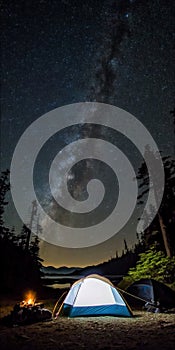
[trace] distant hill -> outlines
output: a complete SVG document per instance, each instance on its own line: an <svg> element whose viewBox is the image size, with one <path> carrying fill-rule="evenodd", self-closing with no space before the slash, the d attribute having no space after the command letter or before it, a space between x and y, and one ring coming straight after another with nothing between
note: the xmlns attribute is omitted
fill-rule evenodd
<svg viewBox="0 0 175 350"><path fill-rule="evenodd" d="M46 266L48 267L42 266L41 268L41 272L42 272L46 275L71 275L75 271L79 272L78 271L82 269L78 267L68 267L64 266L62 267L56 268L52 266Z"/></svg>
<svg viewBox="0 0 175 350"><path fill-rule="evenodd" d="M79 275L86 276L90 274L98 274L106 276L116 275L118 276L122 276L126 275L130 267L134 267L136 263L137 259L137 255L135 253L129 252L119 258L114 258L106 262L97 265L89 266L86 267L72 272L72 275Z"/></svg>
<svg viewBox="0 0 175 350"><path fill-rule="evenodd" d="M121 257L118 258L114 258L106 262L96 265L88 266L84 268L76 267L69 267L71 268L64 266L59 268L51 267L53 266L42 267L41 270L46 276L50 275L54 276L59 275L80 276L80 277L89 275L90 274L98 274L106 276L122 276L126 275L130 267L134 267L138 258L138 254L130 251L126 253Z"/></svg>

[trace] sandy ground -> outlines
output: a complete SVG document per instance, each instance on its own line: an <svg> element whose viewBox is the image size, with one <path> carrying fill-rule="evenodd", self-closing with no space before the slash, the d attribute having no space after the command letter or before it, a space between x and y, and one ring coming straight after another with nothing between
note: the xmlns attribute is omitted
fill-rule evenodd
<svg viewBox="0 0 175 350"><path fill-rule="evenodd" d="M167 314L156 314L140 311L133 311L134 318L108 317L110 316L102 317L74 318L72 319L61 317L56 320L30 325L8 328L4 326L0 326L0 349L19 350L33 350L79 349L118 349L122 350L126 349L141 350L165 349L170 350L175 348L175 313ZM1 317L8 313L11 308L10 304L2 305L1 303L0 309L1 313ZM46 306L48 306L46 301Z"/></svg>

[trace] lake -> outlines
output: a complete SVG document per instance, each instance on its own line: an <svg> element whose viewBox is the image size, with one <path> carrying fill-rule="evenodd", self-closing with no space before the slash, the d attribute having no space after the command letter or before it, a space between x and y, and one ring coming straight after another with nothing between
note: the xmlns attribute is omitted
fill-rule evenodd
<svg viewBox="0 0 175 350"><path fill-rule="evenodd" d="M53 275L49 274L51 275L46 275L42 277L43 285L51 287L55 289L58 288L70 288L71 285L76 281L86 276L82 275L59 275L57 274ZM123 275L107 275L103 277L105 277L109 279L114 285L116 285L123 279Z"/></svg>

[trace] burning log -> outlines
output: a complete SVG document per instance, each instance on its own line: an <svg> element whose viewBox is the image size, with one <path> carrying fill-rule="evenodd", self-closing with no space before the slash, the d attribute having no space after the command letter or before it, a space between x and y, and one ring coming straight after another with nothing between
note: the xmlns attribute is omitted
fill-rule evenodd
<svg viewBox="0 0 175 350"><path fill-rule="evenodd" d="M3 323L9 326L18 325L29 324L37 322L50 320L52 319L52 315L51 311L45 308L44 307L44 303L36 303L35 299L32 295L32 297L28 297L27 299L20 302L16 304L10 314L3 319Z"/></svg>

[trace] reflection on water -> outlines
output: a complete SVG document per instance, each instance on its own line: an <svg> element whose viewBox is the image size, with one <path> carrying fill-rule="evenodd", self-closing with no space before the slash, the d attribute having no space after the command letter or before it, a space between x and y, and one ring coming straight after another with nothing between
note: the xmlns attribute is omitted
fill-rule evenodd
<svg viewBox="0 0 175 350"><path fill-rule="evenodd" d="M53 275L49 274L51 275L45 275L41 277L42 279L55 280L61 280L70 279L77 280L85 276L77 275L72 275L74 276L68 275L59 275L57 274Z"/></svg>
<svg viewBox="0 0 175 350"><path fill-rule="evenodd" d="M70 283L64 283L66 284L62 283L60 284L58 283L54 283L56 284L45 285L46 287L50 287L54 289L56 289L60 288L61 289L66 288L70 288Z"/></svg>
<svg viewBox="0 0 175 350"><path fill-rule="evenodd" d="M71 275L73 276L67 275L53 275L49 274L51 275L46 275L42 276L43 285L54 289L60 288L61 289L66 288L70 288L74 282L75 283L78 280L86 276L80 275ZM123 276L124 275L106 275L105 277L109 279L114 285L116 285L122 280Z"/></svg>

